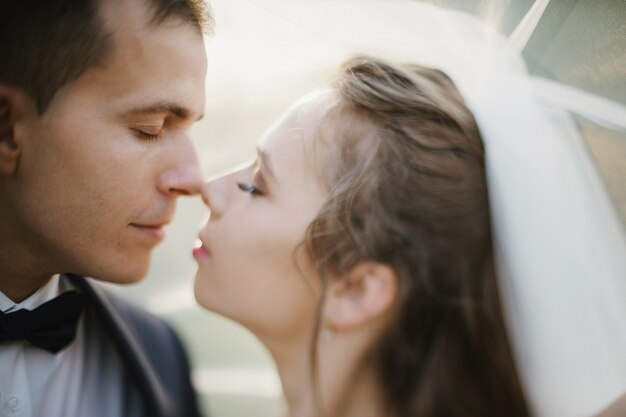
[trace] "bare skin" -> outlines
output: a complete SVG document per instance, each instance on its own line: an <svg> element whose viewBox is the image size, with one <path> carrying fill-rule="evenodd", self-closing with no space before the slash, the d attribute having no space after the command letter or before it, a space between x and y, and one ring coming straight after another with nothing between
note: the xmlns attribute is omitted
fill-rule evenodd
<svg viewBox="0 0 626 417"><path fill-rule="evenodd" d="M33 99L17 88L0 84L0 193L0 291L16 302L22 301L41 287L56 273L71 272L115 283L130 283L140 280L147 271L152 250L164 238L164 227L172 220L178 196L198 194L204 178L189 133L190 126L202 116L205 101L204 88L206 61L203 38L197 29L174 17L156 25L150 23L150 13L142 0L120 1L104 1L101 12L107 30L111 32L115 47L103 66L93 67L59 90L44 113L37 114Z"/></svg>

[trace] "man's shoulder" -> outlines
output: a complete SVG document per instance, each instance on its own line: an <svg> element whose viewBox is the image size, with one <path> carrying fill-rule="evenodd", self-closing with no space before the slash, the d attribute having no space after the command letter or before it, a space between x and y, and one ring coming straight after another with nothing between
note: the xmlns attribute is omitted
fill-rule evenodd
<svg viewBox="0 0 626 417"><path fill-rule="evenodd" d="M122 337L126 335L132 335L135 341L139 343L142 351L157 361L164 357L168 357L172 360L172 353L177 356L183 354L183 349L178 336L170 324L162 318L150 312L122 294L107 288L96 280L89 278L81 278L85 281L81 285L83 292L87 292L88 297L97 307L98 315L101 320L108 321L108 325L113 329L120 332Z"/></svg>
<svg viewBox="0 0 626 417"><path fill-rule="evenodd" d="M185 350L177 334L169 323L115 291L109 289L92 279L75 276L68 276L74 285L85 294L103 329L116 346L129 372L144 386L149 386L150 397L168 397L167 401L161 403L160 409L175 410L175 414L190 416L198 416L197 402L191 385L189 364Z"/></svg>
<svg viewBox="0 0 626 417"><path fill-rule="evenodd" d="M106 298L117 314L123 318L124 322L134 334L150 340L151 341L165 343L178 340L179 339L169 323L162 318L150 312L143 307L123 295L102 287L101 295Z"/></svg>

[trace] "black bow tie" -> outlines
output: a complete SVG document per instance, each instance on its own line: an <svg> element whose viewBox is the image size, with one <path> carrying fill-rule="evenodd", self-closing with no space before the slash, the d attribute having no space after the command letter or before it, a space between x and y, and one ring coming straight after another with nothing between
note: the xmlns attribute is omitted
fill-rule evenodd
<svg viewBox="0 0 626 417"><path fill-rule="evenodd" d="M53 353L57 353L71 342L75 338L77 325L84 303L84 296L76 291L71 291L63 294L45 303L33 310L22 309L9 313L0 313L0 341L26 340L33 345Z"/></svg>

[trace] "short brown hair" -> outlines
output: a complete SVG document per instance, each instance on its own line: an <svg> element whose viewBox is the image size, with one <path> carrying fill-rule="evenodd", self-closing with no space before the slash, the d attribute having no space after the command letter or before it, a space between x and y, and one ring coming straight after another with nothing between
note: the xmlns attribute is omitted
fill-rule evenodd
<svg viewBox="0 0 626 417"><path fill-rule="evenodd" d="M307 231L305 244L316 263L324 287L329 279L339 279L360 261L373 261L390 265L398 275L399 289L394 321L369 357L377 371L392 416L528 416L528 411L509 344L501 310L493 262L488 194L482 140L474 118L452 81L441 71L416 65L399 66L371 57L355 57L344 65L336 89L336 100L332 101L316 135L327 154L321 172L330 191L326 201Z"/></svg>
<svg viewBox="0 0 626 417"><path fill-rule="evenodd" d="M110 34L107 33L99 16L100 0L1 0L0 5L0 55L3 60L0 70L0 83L18 87L34 99L39 113L43 114L60 88L76 79L86 70L100 63L112 50L114 46ZM211 29L212 19L208 7L203 0L143 0L153 9L155 25L174 15L195 26L201 31Z"/></svg>

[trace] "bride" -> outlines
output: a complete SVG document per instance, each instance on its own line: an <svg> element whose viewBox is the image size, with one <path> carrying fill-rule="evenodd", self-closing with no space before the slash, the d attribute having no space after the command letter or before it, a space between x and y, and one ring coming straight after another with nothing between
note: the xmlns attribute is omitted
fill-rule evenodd
<svg viewBox="0 0 626 417"><path fill-rule="evenodd" d="M357 57L345 63L335 89L307 96L295 104L261 141L255 163L207 183L202 194L212 214L199 236L203 245L194 252L199 263L194 294L201 305L244 324L266 345L276 362L291 416L528 416L527 409L505 330L494 272L483 145L475 121L450 79L441 71L419 66L395 66L370 57Z"/></svg>
<svg viewBox="0 0 626 417"><path fill-rule="evenodd" d="M626 282L626 242L623 231L568 112L574 111L601 124L624 129L624 110L567 88L528 76L517 51L507 42L464 15L401 0L386 3L380 18L390 17L383 36L355 42L360 46L367 42L378 53L443 69L454 81L477 121L485 148L493 249L504 319L523 392L533 414L542 417L589 416L599 412L626 390ZM333 168L352 163L358 167L371 161L365 157L351 162L352 152L329 154L329 141L345 134L324 117L338 96L336 90L302 102L264 139L257 165L208 184L204 191L213 216L202 233L206 246L196 252L200 256L195 295L201 304L244 323L265 342L277 361L293 415L322 406L328 413L349 405L337 403L349 387L351 404L383 404L400 383L412 388L411 381L386 378L378 389L370 364L383 353L356 356L349 343L396 340L389 334L404 288L395 268L375 268L366 276L391 278L363 282L335 279L365 253L359 245L379 242L379 233L371 240L357 239L352 226L342 234L335 228L344 221L311 223L324 213L326 198L336 196L353 210L361 200L341 200L339 193L355 192L344 182L333 183L344 172ZM401 201L416 205L423 193L393 193L401 178L384 171L382 177L391 182L389 204ZM498 375L508 374L506 386L516 393L516 378L511 358L506 354ZM404 368L416 355L396 356L392 362L407 379L424 374ZM347 258L323 251L335 244L343 249L359 249ZM287 131L283 140L275 137L298 117L306 124ZM400 247L411 241L398 232L389 240ZM455 388L456 381L432 387L434 394ZM407 337L421 337L423 329L413 322ZM317 336L309 345L296 337L296 332ZM357 230L374 234L371 223L361 221ZM370 333L353 332L371 319ZM308 143L307 131L318 130L319 138ZM481 349L493 349L491 338L482 340ZM436 396L422 391L433 407L437 405ZM416 216L416 208L408 204L406 217ZM498 299L491 293L490 306L497 311ZM497 335L505 334L502 324L497 324ZM361 171L368 179L377 171ZM338 375L352 375L352 379L339 380ZM374 292L387 297L363 297ZM248 206L237 199L249 196ZM288 186L280 196L271 193ZM318 128L315 119L328 121ZM345 244L347 238L356 243L354 247ZM456 266L451 256L449 268ZM461 409L456 415L469 415Z"/></svg>

